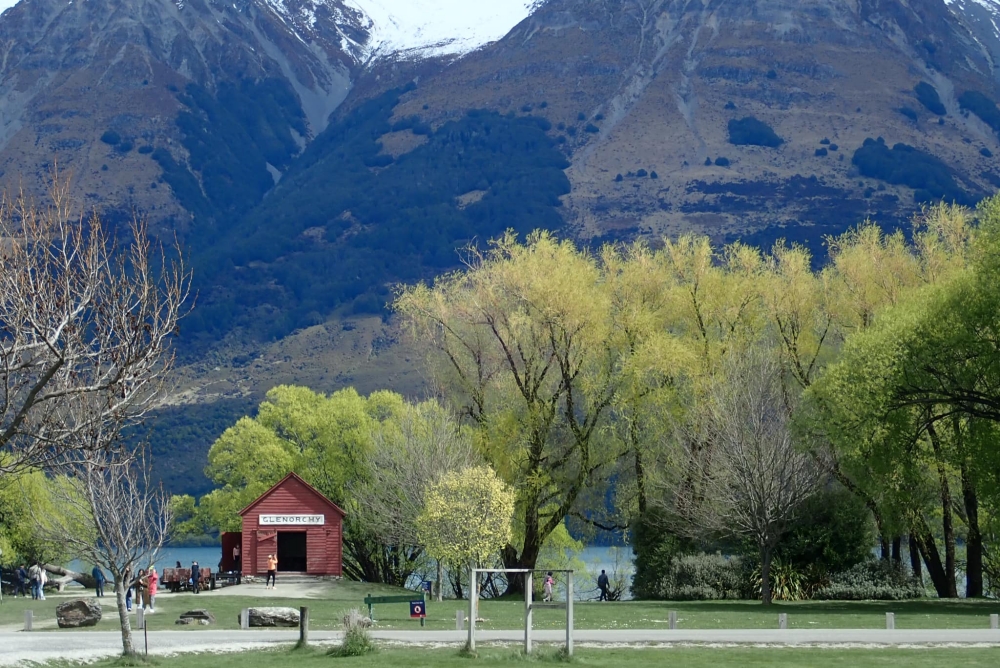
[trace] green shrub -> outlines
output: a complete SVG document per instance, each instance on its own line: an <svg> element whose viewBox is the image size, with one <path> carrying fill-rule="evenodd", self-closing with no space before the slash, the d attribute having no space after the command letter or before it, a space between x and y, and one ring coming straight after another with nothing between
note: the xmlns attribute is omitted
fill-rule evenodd
<svg viewBox="0 0 1000 668"><path fill-rule="evenodd" d="M770 126L752 116L748 116L738 120L732 120L728 121L729 140L732 145L752 145L775 148L780 146L785 141L776 134Z"/></svg>
<svg viewBox="0 0 1000 668"><path fill-rule="evenodd" d="M777 558L802 570L812 566L826 572L839 572L844 571L868 559L876 538L871 513L857 496L840 486L836 486L818 493L805 502L799 512L797 520L782 539L776 554Z"/></svg>
<svg viewBox="0 0 1000 668"><path fill-rule="evenodd" d="M814 151L814 156L818 157L828 156L828 152L827 148L819 148Z"/></svg>
<svg viewBox="0 0 1000 668"><path fill-rule="evenodd" d="M737 557L725 557L721 555L693 554L672 557L669 568L657 584L657 598L669 600L705 600L742 599L748 592L748 576L743 558Z"/></svg>
<svg viewBox="0 0 1000 668"><path fill-rule="evenodd" d="M920 598L924 596L923 587L901 568L888 561L870 559L842 572L831 576L829 584L815 592L814 598L822 600L902 600Z"/></svg>
<svg viewBox="0 0 1000 668"><path fill-rule="evenodd" d="M363 656L377 651L377 647L368 628L371 622L356 608L350 610L344 618L344 636L341 644L333 647L328 651L328 655L340 657L354 657Z"/></svg>
<svg viewBox="0 0 1000 668"><path fill-rule="evenodd" d="M790 601L797 601L807 597L805 584L806 580L805 576L792 564L780 561L773 560L770 571L770 586L773 600ZM759 564L752 572L751 581L754 593L758 599L762 599L762 569Z"/></svg>
<svg viewBox="0 0 1000 668"><path fill-rule="evenodd" d="M721 156L715 159L714 165L722 167L730 167L730 162L728 158Z"/></svg>
<svg viewBox="0 0 1000 668"><path fill-rule="evenodd" d="M120 135L116 132L112 130L107 130L109 131L104 132L100 138L101 141L111 146L117 145L121 140Z"/></svg>
<svg viewBox="0 0 1000 668"><path fill-rule="evenodd" d="M941 101L937 90L930 84L926 82L919 82L914 88L914 92L918 100L928 111L939 116L943 116L947 113L945 107Z"/></svg>
<svg viewBox="0 0 1000 668"><path fill-rule="evenodd" d="M904 106L896 110L911 120L915 122L918 120L918 115L916 111L909 107Z"/></svg>
<svg viewBox="0 0 1000 668"><path fill-rule="evenodd" d="M881 137L876 140L868 137L864 142L863 146L856 150L852 160L863 176L879 179L894 184L907 186L914 189L916 202L923 202L939 200L952 201L962 204L972 204L970 197L957 185L947 165L936 157L921 150L905 144L897 143L890 149Z"/></svg>

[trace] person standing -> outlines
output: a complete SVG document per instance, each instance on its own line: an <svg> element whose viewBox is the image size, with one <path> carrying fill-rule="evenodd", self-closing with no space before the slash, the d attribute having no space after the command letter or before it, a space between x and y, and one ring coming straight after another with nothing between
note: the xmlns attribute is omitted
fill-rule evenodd
<svg viewBox="0 0 1000 668"><path fill-rule="evenodd" d="M191 584L193 592L196 594L200 593L200 582L201 576L200 567L197 561L193 561L191 568Z"/></svg>
<svg viewBox="0 0 1000 668"><path fill-rule="evenodd" d="M40 566L36 561L28 570L28 577L32 600L37 600L39 596Z"/></svg>
<svg viewBox="0 0 1000 668"><path fill-rule="evenodd" d="M35 562L38 569L38 600L45 600L44 589L45 584L47 584L47 574L45 569L39 562Z"/></svg>
<svg viewBox="0 0 1000 668"><path fill-rule="evenodd" d="M545 579L544 584L544 602L551 602L553 599L553 590L554 580L552 572L548 572Z"/></svg>
<svg viewBox="0 0 1000 668"><path fill-rule="evenodd" d="M147 582L145 569L140 569L135 580L135 603L137 608L145 609L146 593L146 586Z"/></svg>
<svg viewBox="0 0 1000 668"><path fill-rule="evenodd" d="M608 591L609 587L609 579L604 569L602 569L600 574L597 579L597 584L600 591L600 596L599 601L609 601Z"/></svg>
<svg viewBox="0 0 1000 668"><path fill-rule="evenodd" d="M155 610L155 598L158 592L159 577L156 571L155 566L151 566L147 576L147 596L149 612L154 614Z"/></svg>
<svg viewBox="0 0 1000 668"><path fill-rule="evenodd" d="M17 568L16 575L16 582L15 597L20 593L23 597L27 597L28 572L24 564L22 564Z"/></svg>
<svg viewBox="0 0 1000 668"><path fill-rule="evenodd" d="M233 546L233 558L234 570L241 571L241 555L240 546L238 543Z"/></svg>
<svg viewBox="0 0 1000 668"><path fill-rule="evenodd" d="M123 574L124 587L126 588L125 597L126 608L129 613L132 609L132 589L131 572L130 568L126 568Z"/></svg>
<svg viewBox="0 0 1000 668"><path fill-rule="evenodd" d="M278 563L277 559L273 554L269 554L267 560L267 574L265 586L266 590L268 587L268 583L270 583L270 588L273 590L276 584L276 571Z"/></svg>
<svg viewBox="0 0 1000 668"><path fill-rule="evenodd" d="M95 583L95 592L97 597L103 597L104 595L103 589L106 581L105 575L99 565L95 564L92 573Z"/></svg>

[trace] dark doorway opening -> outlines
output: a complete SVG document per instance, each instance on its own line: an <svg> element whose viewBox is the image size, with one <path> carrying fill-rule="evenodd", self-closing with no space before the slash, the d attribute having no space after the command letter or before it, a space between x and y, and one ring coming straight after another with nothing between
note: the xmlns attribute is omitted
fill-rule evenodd
<svg viewBox="0 0 1000 668"><path fill-rule="evenodd" d="M278 571L303 572L307 571L307 549L306 532L277 532Z"/></svg>

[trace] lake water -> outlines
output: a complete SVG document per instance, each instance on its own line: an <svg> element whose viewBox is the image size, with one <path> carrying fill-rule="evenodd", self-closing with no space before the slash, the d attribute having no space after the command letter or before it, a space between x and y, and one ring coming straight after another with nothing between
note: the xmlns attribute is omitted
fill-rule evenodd
<svg viewBox="0 0 1000 668"><path fill-rule="evenodd" d="M617 564L619 571L626 569L631 572L633 554L628 547L616 548L597 546L585 547L578 556L586 565L586 571L575 573L575 590L577 599L593 597L596 586L595 578L602 568L610 574L614 573ZM192 561L197 560L202 567L210 567L216 572L221 556L221 546L213 547L169 547L162 550L154 561L158 572L162 573L164 567L174 567L179 560L183 567L190 567ZM70 568L89 572L93 566L76 561L70 563Z"/></svg>

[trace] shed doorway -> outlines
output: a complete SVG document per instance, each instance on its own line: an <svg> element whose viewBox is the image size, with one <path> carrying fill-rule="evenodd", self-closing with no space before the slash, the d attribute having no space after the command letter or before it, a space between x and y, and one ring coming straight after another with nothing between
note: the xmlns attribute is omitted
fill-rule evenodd
<svg viewBox="0 0 1000 668"><path fill-rule="evenodd" d="M288 572L307 572L307 535L305 531L279 531L277 536L278 570Z"/></svg>

